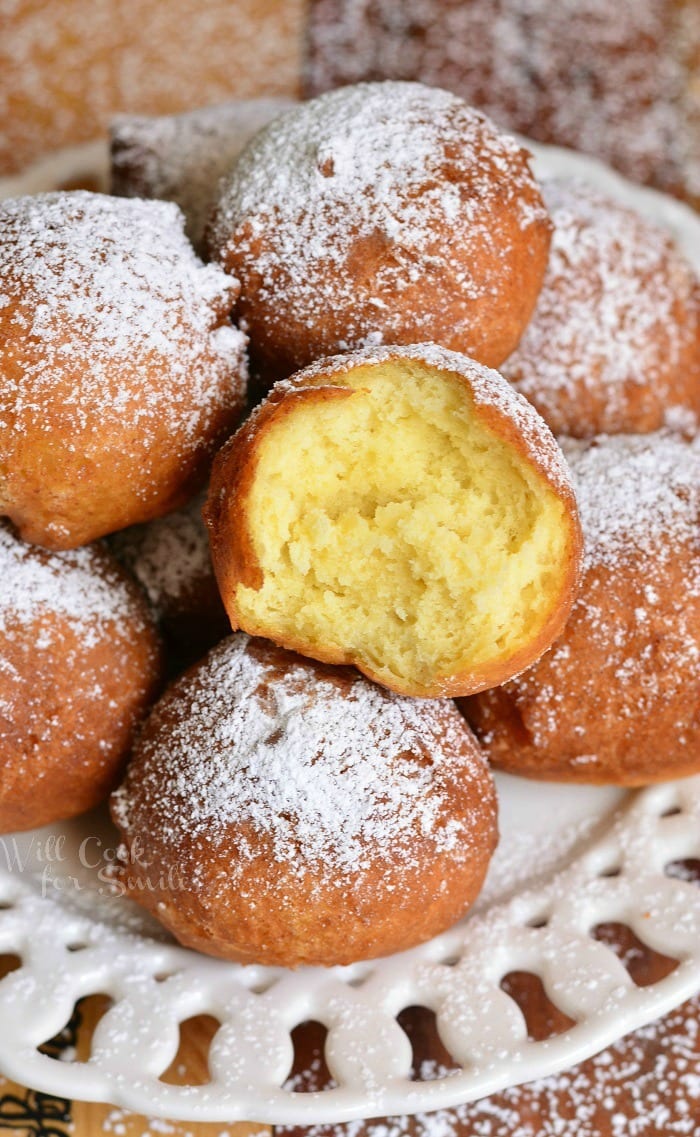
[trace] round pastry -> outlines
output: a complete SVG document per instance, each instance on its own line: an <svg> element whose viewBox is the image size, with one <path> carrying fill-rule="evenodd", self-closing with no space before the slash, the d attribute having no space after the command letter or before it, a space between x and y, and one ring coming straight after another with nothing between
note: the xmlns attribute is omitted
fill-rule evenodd
<svg viewBox="0 0 700 1137"><path fill-rule="evenodd" d="M169 648L170 669L178 671L194 662L230 632L230 624L221 600L212 565L207 531L202 516L204 497L200 494L183 508L149 523L124 529L111 537L109 543L112 553L139 581L147 595Z"/></svg>
<svg viewBox="0 0 700 1137"><path fill-rule="evenodd" d="M183 944L226 959L280 965L347 963L409 948L444 930L465 912L479 891L496 841L496 800L491 777L472 735L450 701L417 702L387 693L347 669L334 669L293 656L269 643L239 634L225 641L175 683L155 707L140 736L124 784L112 797L112 813L126 843L119 879L123 892L150 909Z"/></svg>
<svg viewBox="0 0 700 1137"><path fill-rule="evenodd" d="M617 436L564 444L574 480L586 544L585 569L581 590L563 634L537 664L502 687L460 703L494 764L515 774L554 780L635 785L685 776L700 770L700 437L691 442L662 432L645 436Z"/></svg>
<svg viewBox="0 0 700 1137"><path fill-rule="evenodd" d="M211 256L242 282L237 314L250 334L252 363L263 379L275 381L326 354L384 343L407 344L429 340L467 353L489 366L497 366L513 351L534 308L545 271L551 226L524 150L456 96L417 84L383 83L349 87L304 104L275 120L249 144L223 186L209 236Z"/></svg>
<svg viewBox="0 0 700 1137"><path fill-rule="evenodd" d="M198 261L184 235L182 214L174 205L75 192L45 194L6 201L0 207L0 514L9 517L25 539L56 549L71 548L133 523L157 517L184 502L204 479L213 450L238 423L245 392L244 336L228 322L237 287L231 277Z"/></svg>
<svg viewBox="0 0 700 1137"><path fill-rule="evenodd" d="M370 677L401 693L426 696L466 694L505 680L536 659L562 630L572 602L580 559L580 533L574 499L561 453L541 418L495 371L432 344L403 348L379 348L323 360L277 386L216 458L206 509L215 571L231 624L328 663L352 663Z"/></svg>
<svg viewBox="0 0 700 1137"><path fill-rule="evenodd" d="M310 0L309 57L305 74L306 96L367 79L413 79L452 90L506 128L539 140L599 156L635 181L644 181L700 205L700 88L697 81L700 52L700 24L696 0L516 0L373 0Z"/></svg>
<svg viewBox="0 0 700 1137"><path fill-rule="evenodd" d="M668 232L584 183L556 179L543 184L543 193L555 227L548 267L534 315L513 355L501 366L502 373L533 403L555 433L586 438L602 433L645 433L685 417L696 422L700 411L700 283Z"/></svg>
<svg viewBox="0 0 700 1137"><path fill-rule="evenodd" d="M119 196L150 198L173 201L181 207L186 219L186 231L197 251L203 251L205 226L218 195L218 185L249 140L275 117L293 105L291 100L278 97L233 101L172 116L120 116L111 124L111 192Z"/></svg>
<svg viewBox="0 0 700 1137"><path fill-rule="evenodd" d="M111 557L96 546L55 554L21 542L5 523L0 523L0 812L0 833L29 829L78 814L100 803L117 783L137 727L157 692L161 670L159 643L144 597Z"/></svg>

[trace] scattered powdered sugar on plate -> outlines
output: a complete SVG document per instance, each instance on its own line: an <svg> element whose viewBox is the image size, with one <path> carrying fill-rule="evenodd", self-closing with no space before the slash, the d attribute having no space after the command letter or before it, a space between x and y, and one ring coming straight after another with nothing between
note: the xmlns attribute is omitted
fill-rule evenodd
<svg viewBox="0 0 700 1137"><path fill-rule="evenodd" d="M534 315L517 349L504 364L501 372L531 399L557 432L572 430L580 415L588 422L586 403L579 409L583 394L589 391L596 404L604 402L586 433L600 433L599 419L610 432L624 427L629 397L627 385L646 389L646 401L658 409L658 426L693 382L684 374L695 362L695 388L700 366L700 292L696 275L674 243L669 232L580 180L550 179L541 188L554 224L548 269Z"/></svg>
<svg viewBox="0 0 700 1137"><path fill-rule="evenodd" d="M700 999L694 998L665 1016L662 1020L643 1027L570 1070L510 1088L468 1104L416 1114L304 1127L305 1137L604 1137L696 1137L700 1112ZM438 1062L422 1063L421 1074L444 1078L454 1071ZM304 1089L315 1088L320 1078L317 1070L297 1077ZM283 1137L299 1134L299 1128L276 1126L276 1133Z"/></svg>
<svg viewBox="0 0 700 1137"><path fill-rule="evenodd" d="M361 873L378 854L389 862L411 860L415 838L428 838L437 850L468 856L475 824L472 817L455 818L449 792L456 779L487 778L483 760L458 711L447 701L418 701L394 695L350 672L327 670L237 634L214 649L199 668L177 684L156 709L137 749L134 773L114 798L117 823L129 834L164 825L166 839L177 845L184 837L225 838L230 827L240 828L239 853L246 854L245 826L268 838L276 861L327 867L345 876Z"/></svg>
<svg viewBox="0 0 700 1137"><path fill-rule="evenodd" d="M476 913L484 910L493 904L502 902L526 887L533 887L537 879L547 877L564 868L577 852L584 848L600 825L600 818L588 817L550 832L503 831L489 868L485 884L472 909Z"/></svg>

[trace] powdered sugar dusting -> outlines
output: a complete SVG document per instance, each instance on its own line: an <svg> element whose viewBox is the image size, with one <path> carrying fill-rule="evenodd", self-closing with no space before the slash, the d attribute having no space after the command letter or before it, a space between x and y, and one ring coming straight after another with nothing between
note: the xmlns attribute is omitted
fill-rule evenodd
<svg viewBox="0 0 700 1137"><path fill-rule="evenodd" d="M535 404L556 432L586 436L604 431L644 429L649 418L656 429L684 403L691 413L700 407L700 317L697 278L665 230L582 182L553 179L541 187L554 224L549 265L535 313L515 353L503 364L502 373Z"/></svg>
<svg viewBox="0 0 700 1137"><path fill-rule="evenodd" d="M247 148L223 187L209 245L224 263L235 249L235 262L243 279L253 272L262 296L274 295L281 308L290 303L300 324L312 327L320 305L343 306L345 341L336 345L343 350L370 343L389 342L406 321L396 300L428 272L437 289L452 281L465 299L481 297L497 285L471 268L480 250L499 248L501 279L513 237L502 221L516 217L523 241L533 227L541 227L546 215L524 151L514 140L501 136L485 117L448 92L407 83L365 84L331 93L285 114L260 133ZM435 316L428 303L424 313L414 313L428 339ZM369 296L357 305L358 290L371 287ZM374 313L373 324L365 311L365 302ZM366 269L359 269L357 257L364 257Z"/></svg>
<svg viewBox="0 0 700 1137"><path fill-rule="evenodd" d="M562 775L585 781L671 777L697 768L700 739L700 475L700 435L692 442L665 432L641 436L602 436L591 442L561 440L572 471L584 537L584 570L581 588L562 636L536 664L500 689L477 696L479 734L493 758L511 770L525 769L540 777ZM517 743L509 725L509 712L518 721Z"/></svg>
<svg viewBox="0 0 700 1137"><path fill-rule="evenodd" d="M218 184L253 135L293 103L288 99L261 98L233 101L172 116L118 116L111 126L112 192L121 196L154 198L176 202L185 213L187 232L196 248L201 248L206 221L216 199Z"/></svg>
<svg viewBox="0 0 700 1137"><path fill-rule="evenodd" d="M92 806L109 791L142 716L156 692L160 669L159 650L145 602L134 586L97 544L55 554L20 541L5 523L0 523L0 746L5 811L9 794L17 811L10 816L50 819L52 807L59 818ZM36 806L27 786L36 784L40 792Z"/></svg>
<svg viewBox="0 0 700 1137"><path fill-rule="evenodd" d="M115 815L122 829L139 833L144 801L155 811L170 840L177 845L185 835L225 839L232 826L239 830L239 862L255 852L246 846L245 826L268 838L274 859L303 869L327 867L337 880L360 875L378 855L392 863L413 862L412 849L418 836L429 839L437 850L468 857L475 818L449 816L450 779L485 777L482 759L455 708L448 701L428 702L398 697L345 670L334 673L287 654L276 656L239 633L214 649L192 679L183 681L156 711L138 752L138 784L126 783L115 798ZM159 715L166 714L167 738L158 736Z"/></svg>
<svg viewBox="0 0 700 1137"><path fill-rule="evenodd" d="M149 523L124 530L112 536L110 546L119 560L132 571L144 588L153 607L159 617L188 597L200 582L214 582L208 538L202 515L204 496L200 494L183 508Z"/></svg>
<svg viewBox="0 0 700 1137"><path fill-rule="evenodd" d="M5 377L0 397L0 424L18 435L27 430L49 431L53 428L44 403L77 356L87 359L79 386L64 396L63 413L77 432L87 431L97 411L103 426L138 427L146 440L157 426L172 429L174 445L191 447L221 401L224 382L230 387L226 399L236 407L242 398L244 336L227 321L238 285L214 266L204 266L196 257L184 235L181 211L169 203L132 201L83 192L42 194L4 202L0 208L0 312L6 319L4 343L0 347ZM123 381L123 372L130 373L139 360L145 372L142 387L137 391ZM147 381L149 366L159 368L157 384ZM160 380L162 372L169 378L169 387Z"/></svg>
<svg viewBox="0 0 700 1137"><path fill-rule="evenodd" d="M646 436L602 436L590 443L561 439L562 445L571 467L585 539L585 558L587 566L604 565L613 569L628 557L643 558L649 565L647 580L649 599L653 603L654 576L668 560L677 557L681 549L696 551L690 562L687 582L688 596L700 596L700 436L689 442L670 433L659 432Z"/></svg>
<svg viewBox="0 0 700 1137"><path fill-rule="evenodd" d="M416 79L450 89L485 111L499 124L545 142L556 143L599 156L634 180L648 182L673 193L697 198L700 193L700 154L697 125L700 112L700 92L694 78L700 41L700 12L696 3L670 3L664 0L538 0L406 0L399 6L392 0L315 0L311 9L310 56L306 87L312 95L333 87L368 79Z"/></svg>
<svg viewBox="0 0 700 1137"><path fill-rule="evenodd" d="M85 637L93 640L117 622L138 621L139 609L126 582L109 564L95 546L87 546L66 552L54 553L27 544L15 537L7 525L0 523L0 632L6 637L21 633L37 621L53 615L67 620L82 630ZM47 637L51 633L48 625L40 634Z"/></svg>

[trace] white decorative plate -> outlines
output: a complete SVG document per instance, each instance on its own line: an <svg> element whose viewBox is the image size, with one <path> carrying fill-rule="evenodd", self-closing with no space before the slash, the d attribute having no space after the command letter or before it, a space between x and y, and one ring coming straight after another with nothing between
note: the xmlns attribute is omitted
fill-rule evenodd
<svg viewBox="0 0 700 1137"><path fill-rule="evenodd" d="M0 982L0 1072L57 1096L109 1102L152 1115L191 1120L310 1124L449 1107L573 1065L630 1030L663 1014L700 989L700 888L674 873L675 862L700 859L700 776L636 793L541 784L499 775L502 840L483 893L469 918L444 935L403 955L343 968L286 970L226 964L180 949L128 901L110 895L104 872L114 852L115 834L100 813L39 832L0 839L0 952L19 955L22 965ZM581 175L669 227L700 272L700 219L683 206L652 191L633 186L587 157L531 144L538 174ZM411 1080L411 1044L395 1018L411 1004L433 1009L441 1039L462 1069L425 1081ZM540 975L550 1000L576 1024L555 1039L531 1041L520 1007L499 987L503 976L516 969ZM203 1086L174 1086L158 1080L178 1051L179 1023L203 1012L222 1023L209 1050L210 1082ZM590 933L606 921L626 924L648 946L680 962L673 972L652 987L638 988L614 953ZM78 999L97 992L111 996L112 1005L97 1026L88 1062L57 1061L36 1049L65 1026ZM294 1058L291 1031L307 1019L327 1026L326 1059L336 1085L315 1093L296 1093L286 1083ZM104 172L104 148L79 151L77 166L63 156L20 179L0 184L0 196L49 188L93 169Z"/></svg>

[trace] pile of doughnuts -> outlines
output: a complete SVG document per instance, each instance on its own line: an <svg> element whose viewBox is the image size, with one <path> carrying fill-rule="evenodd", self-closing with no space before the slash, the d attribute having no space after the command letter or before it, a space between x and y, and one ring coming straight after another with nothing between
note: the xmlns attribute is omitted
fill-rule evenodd
<svg viewBox="0 0 700 1137"><path fill-rule="evenodd" d="M700 284L668 233L586 185L560 180L537 185L526 150L454 94L408 82L362 83L292 107L262 102L163 120L120 120L113 130L113 194L51 193L0 204L0 570L11 586L0 598L0 829L29 828L88 809L108 793L122 842L118 884L188 946L223 958L283 965L345 963L411 947L452 925L478 896L497 838L496 799L489 763L529 777L636 785L700 770Z"/></svg>
<svg viewBox="0 0 700 1137"><path fill-rule="evenodd" d="M119 0L64 0L47 12L29 0L5 2L0 47L0 175L19 171L48 152L100 138L114 114L163 115L235 98L315 96L325 90L363 80L408 79L446 88L487 113L501 128L596 155L631 177L700 204L700 83L700 21L696 0L504 0L287 0L283 5L269 0L169 0Z"/></svg>

